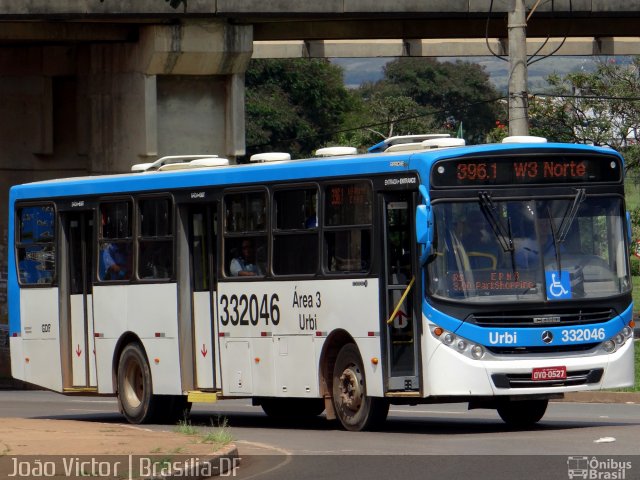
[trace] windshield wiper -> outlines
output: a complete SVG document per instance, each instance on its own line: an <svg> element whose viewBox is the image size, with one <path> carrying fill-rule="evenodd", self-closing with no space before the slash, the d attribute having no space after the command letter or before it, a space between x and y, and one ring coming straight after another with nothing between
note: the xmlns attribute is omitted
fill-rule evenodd
<svg viewBox="0 0 640 480"><path fill-rule="evenodd" d="M489 193L485 191L486 192L479 192L479 201L481 208L481 210L489 223L502 248L506 252L508 251L513 253L515 249L511 233L511 227L509 219L507 222L507 226L505 227L499 218L497 209Z"/></svg>
<svg viewBox="0 0 640 480"><path fill-rule="evenodd" d="M559 228L557 232L557 242L562 243L564 242L571 226L576 216L581 203L585 200L586 196L585 190L586 189L582 188L577 189L577 190L571 206L563 218ZM554 240L555 243L555 237Z"/></svg>
<svg viewBox="0 0 640 480"><path fill-rule="evenodd" d="M558 271L561 271L560 248L560 243L564 240L560 240L559 235L559 229L557 231L554 225L549 207L547 205L547 217L552 237L556 263ZM560 227L561 228L564 223L564 219ZM575 213L574 216L575 219Z"/></svg>

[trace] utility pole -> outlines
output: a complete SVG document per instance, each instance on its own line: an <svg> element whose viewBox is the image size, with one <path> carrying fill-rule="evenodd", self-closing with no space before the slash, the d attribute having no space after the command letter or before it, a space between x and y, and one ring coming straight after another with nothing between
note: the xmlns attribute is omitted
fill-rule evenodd
<svg viewBox="0 0 640 480"><path fill-rule="evenodd" d="M524 0L512 0L513 6L508 15L508 38L510 71L508 88L509 92L509 135L529 135L529 129L528 117L527 62L526 39L526 12Z"/></svg>

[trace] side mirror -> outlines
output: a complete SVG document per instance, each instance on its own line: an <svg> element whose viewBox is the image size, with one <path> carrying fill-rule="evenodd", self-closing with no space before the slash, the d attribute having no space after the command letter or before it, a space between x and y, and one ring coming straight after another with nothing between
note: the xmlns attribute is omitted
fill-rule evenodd
<svg viewBox="0 0 640 480"><path fill-rule="evenodd" d="M420 260L422 265L425 263L432 250L432 246L434 230L433 225L433 212L429 201L425 199L426 203L421 205L418 205L416 211L416 235L418 244L422 245Z"/></svg>
<svg viewBox="0 0 640 480"><path fill-rule="evenodd" d="M627 229L628 242L630 246L631 245L632 239L632 230L631 215L629 211L626 211Z"/></svg>

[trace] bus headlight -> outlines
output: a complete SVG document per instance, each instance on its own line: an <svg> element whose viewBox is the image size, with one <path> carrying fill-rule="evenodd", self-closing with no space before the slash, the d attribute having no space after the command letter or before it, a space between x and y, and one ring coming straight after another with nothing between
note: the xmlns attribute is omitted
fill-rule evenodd
<svg viewBox="0 0 640 480"><path fill-rule="evenodd" d="M444 335L442 338L442 342L446 345L451 345L453 344L455 340L455 336L452 334L448 332L444 334Z"/></svg>
<svg viewBox="0 0 640 480"><path fill-rule="evenodd" d="M616 347L616 345L614 341L612 340L608 340L604 342L603 342L602 346L604 350L608 353L611 353L615 351Z"/></svg>
<svg viewBox="0 0 640 480"><path fill-rule="evenodd" d="M473 345L470 350L471 352L472 357L476 359L481 359L484 355L484 348L480 345Z"/></svg>
<svg viewBox="0 0 640 480"><path fill-rule="evenodd" d="M607 353L612 353L621 347L631 338L633 338L633 330L631 326L626 326L610 339L602 343L603 350Z"/></svg>
<svg viewBox="0 0 640 480"><path fill-rule="evenodd" d="M485 354L485 350L483 346L472 342L462 337L460 337L451 332L446 331L441 327L432 326L430 329L432 335L444 345L455 350L459 353L476 360L483 358Z"/></svg>

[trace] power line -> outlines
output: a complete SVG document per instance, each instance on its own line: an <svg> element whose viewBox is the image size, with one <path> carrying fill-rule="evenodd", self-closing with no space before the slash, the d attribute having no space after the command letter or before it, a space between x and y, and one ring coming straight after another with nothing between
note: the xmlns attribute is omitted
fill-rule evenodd
<svg viewBox="0 0 640 480"><path fill-rule="evenodd" d="M640 97L624 97L601 95L586 95L564 94L534 93L530 96L535 97L565 98L587 99L594 100L613 100L636 101L640 101Z"/></svg>

